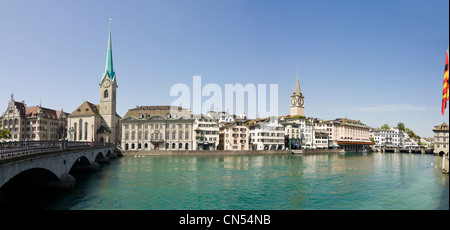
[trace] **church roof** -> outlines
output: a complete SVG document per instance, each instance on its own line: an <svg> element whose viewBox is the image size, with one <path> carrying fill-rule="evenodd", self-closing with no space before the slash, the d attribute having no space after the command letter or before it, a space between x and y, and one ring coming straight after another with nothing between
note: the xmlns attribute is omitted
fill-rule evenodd
<svg viewBox="0 0 450 230"><path fill-rule="evenodd" d="M97 129L97 133L112 133L110 129L107 127L103 126L103 124Z"/></svg>
<svg viewBox="0 0 450 230"><path fill-rule="evenodd" d="M297 78L295 88L293 93L292 96L297 95L302 95L302 94L299 84L299 79L297 75Z"/></svg>
<svg viewBox="0 0 450 230"><path fill-rule="evenodd" d="M102 79L101 81L102 83L105 78L105 77L109 77L112 83L115 79L115 73L113 67L112 47L111 32L111 21L110 24L109 33L107 51L106 60L105 71Z"/></svg>
<svg viewBox="0 0 450 230"><path fill-rule="evenodd" d="M96 115L100 116L99 111L99 105L95 105L87 101L86 101L81 105L68 116L83 116L92 115Z"/></svg>
<svg viewBox="0 0 450 230"><path fill-rule="evenodd" d="M434 126L436 127L432 130L435 131L447 131L449 130L449 126L444 122L440 125Z"/></svg>

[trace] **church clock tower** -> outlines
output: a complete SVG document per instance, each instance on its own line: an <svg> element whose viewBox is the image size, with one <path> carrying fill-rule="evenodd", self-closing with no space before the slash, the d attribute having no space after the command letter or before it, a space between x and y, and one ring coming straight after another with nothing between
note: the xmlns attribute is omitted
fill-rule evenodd
<svg viewBox="0 0 450 230"><path fill-rule="evenodd" d="M116 76L113 67L112 49L111 32L111 21L109 24L109 34L107 50L106 62L105 71L103 75L102 79L100 83L100 105L99 112L103 119L102 118L103 133L98 135L105 135L106 139L104 141L113 143L117 144L118 138L119 123L119 118L116 113L116 91L117 85Z"/></svg>
<svg viewBox="0 0 450 230"><path fill-rule="evenodd" d="M290 98L291 101L290 106L291 110L290 111L290 116L305 116L304 113L304 97L300 89L298 76L297 74L297 79L294 91Z"/></svg>

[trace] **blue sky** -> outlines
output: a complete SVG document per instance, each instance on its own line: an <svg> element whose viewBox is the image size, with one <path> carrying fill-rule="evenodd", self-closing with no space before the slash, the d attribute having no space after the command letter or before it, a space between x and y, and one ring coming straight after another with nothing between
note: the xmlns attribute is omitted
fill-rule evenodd
<svg viewBox="0 0 450 230"><path fill-rule="evenodd" d="M305 98L305 115L324 119L347 118L359 120L372 127L380 127L384 122L394 126L400 121L421 136L432 136L432 127L448 120L448 111L444 119L440 112L445 53L449 43L449 2L445 0L353 1L349 0L333 1L275 1L257 0L199 1L188 0L154 1L10 1L0 0L0 111L4 111L12 91L16 100L24 100L28 106L37 105L42 101L42 106L72 112L85 100L99 104L100 93L98 84L104 71L108 31L108 19L112 17L112 36L114 65L118 82L117 112L122 116L137 105L169 105L176 97L170 97L170 88L179 82L192 86L192 75L202 75L202 85L210 83L218 84L223 90L225 84L278 84L279 115L289 115L289 97L293 93L298 67L301 88Z"/></svg>

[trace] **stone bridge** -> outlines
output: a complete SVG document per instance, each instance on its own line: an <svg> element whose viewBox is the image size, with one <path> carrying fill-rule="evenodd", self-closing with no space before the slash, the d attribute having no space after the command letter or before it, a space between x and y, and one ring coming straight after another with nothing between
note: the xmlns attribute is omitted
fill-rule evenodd
<svg viewBox="0 0 450 230"><path fill-rule="evenodd" d="M0 149L0 188L70 188L74 186L75 178L69 174L72 170L76 170L99 169L98 163L109 161L109 159L117 157L116 151L112 144L100 143L81 142L73 143L65 141L66 142L46 143L35 146L29 142L25 145L23 143L7 146Z"/></svg>

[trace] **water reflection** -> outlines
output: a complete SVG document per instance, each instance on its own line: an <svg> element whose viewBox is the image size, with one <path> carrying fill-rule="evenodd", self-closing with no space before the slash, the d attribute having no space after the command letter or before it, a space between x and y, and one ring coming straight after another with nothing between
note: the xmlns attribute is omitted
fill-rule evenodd
<svg viewBox="0 0 450 230"><path fill-rule="evenodd" d="M225 209L321 209L332 210L355 209L448 209L448 175L443 175L440 171L443 158L430 155L399 153L347 153L345 154L293 155L272 156L268 155L250 156L190 156L175 157L171 156L145 157L124 157L102 166L99 171L75 176L77 181L74 189L53 196L51 201L31 201L39 209ZM0 207L4 206L5 195L0 194ZM16 198L5 198L14 204Z"/></svg>

